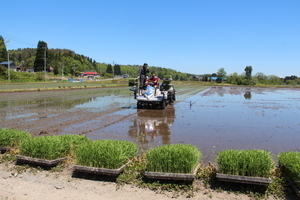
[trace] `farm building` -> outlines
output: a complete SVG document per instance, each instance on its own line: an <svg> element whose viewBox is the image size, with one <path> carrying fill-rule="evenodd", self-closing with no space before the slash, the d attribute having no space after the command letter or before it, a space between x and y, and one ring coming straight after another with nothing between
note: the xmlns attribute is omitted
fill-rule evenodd
<svg viewBox="0 0 300 200"><path fill-rule="evenodd" d="M7 61L3 61L5 62L1 62L0 65L5 66L3 67L8 68L8 64L10 68L10 70L19 71L20 69L20 67L16 66L16 64L15 63L10 61L9 62Z"/></svg>
<svg viewBox="0 0 300 200"><path fill-rule="evenodd" d="M83 77L90 78L94 78L100 75L96 72L92 71L84 71L86 72L82 72L81 76Z"/></svg>

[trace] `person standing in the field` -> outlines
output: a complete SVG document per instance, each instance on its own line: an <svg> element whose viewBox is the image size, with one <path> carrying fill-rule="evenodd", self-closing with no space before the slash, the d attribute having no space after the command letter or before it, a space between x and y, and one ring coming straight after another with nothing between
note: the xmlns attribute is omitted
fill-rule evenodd
<svg viewBox="0 0 300 200"><path fill-rule="evenodd" d="M141 89L145 89L145 85L147 73L149 73L148 65L147 63L143 63L145 64L140 68L138 73L138 77L140 81L140 87Z"/></svg>

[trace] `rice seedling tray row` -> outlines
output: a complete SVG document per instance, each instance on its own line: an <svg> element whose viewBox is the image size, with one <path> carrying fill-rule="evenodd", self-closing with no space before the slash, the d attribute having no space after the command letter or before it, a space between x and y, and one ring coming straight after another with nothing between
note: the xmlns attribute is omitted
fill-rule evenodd
<svg viewBox="0 0 300 200"><path fill-rule="evenodd" d="M98 174L112 176L116 176L120 174L125 168L125 167L131 163L133 162L131 161L128 162L120 167L121 168L116 169L100 168L77 165L74 166L74 171L77 172L89 173L94 174Z"/></svg>
<svg viewBox="0 0 300 200"><path fill-rule="evenodd" d="M17 155L16 157L19 162L32 164L46 166L50 167L55 166L64 161L67 159L66 157L62 158L60 158L52 160L42 159L30 157Z"/></svg>
<svg viewBox="0 0 300 200"><path fill-rule="evenodd" d="M216 173L216 176L217 180L225 182L243 183L244 184L260 185L265 186L269 185L271 183L271 179L270 178L256 177L245 176L235 175L226 174Z"/></svg>
<svg viewBox="0 0 300 200"><path fill-rule="evenodd" d="M153 179L170 180L176 180L189 181L193 181L195 178L198 170L200 166L200 164L193 170L195 171L191 174L179 173L174 173L156 172L151 172L145 171L145 177L149 179Z"/></svg>
<svg viewBox="0 0 300 200"><path fill-rule="evenodd" d="M295 185L293 181L284 173L283 174L289 183L292 188L295 192L298 197L300 197L300 189L296 186L298 185Z"/></svg>

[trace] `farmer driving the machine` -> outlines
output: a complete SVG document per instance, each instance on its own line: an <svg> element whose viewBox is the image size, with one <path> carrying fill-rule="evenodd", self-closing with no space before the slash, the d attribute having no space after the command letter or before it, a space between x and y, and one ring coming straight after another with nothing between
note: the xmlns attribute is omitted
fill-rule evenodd
<svg viewBox="0 0 300 200"><path fill-rule="evenodd" d="M158 80L159 81L160 80L156 75L153 71L151 74L151 76L148 80L147 78L146 85L149 83L151 83L153 87L158 88L159 86Z"/></svg>

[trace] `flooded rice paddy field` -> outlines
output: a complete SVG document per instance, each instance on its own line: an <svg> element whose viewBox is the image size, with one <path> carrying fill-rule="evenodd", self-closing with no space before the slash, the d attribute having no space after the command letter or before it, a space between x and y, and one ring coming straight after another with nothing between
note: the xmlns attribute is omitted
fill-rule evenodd
<svg viewBox="0 0 300 200"><path fill-rule="evenodd" d="M0 94L0 128L9 128L27 130L35 136L44 135L67 134L83 134L92 139L109 139L128 140L137 143L142 149L146 150L154 146L172 143L183 143L195 145L201 150L205 162L214 160L215 155L220 151L227 149L264 149L269 150L275 155L283 151L300 151L300 117L300 89L289 89L242 87L211 87L189 86L177 86L176 103L168 106L164 110L158 109L148 110L136 109L136 101L128 87L75 90L28 92Z"/></svg>

